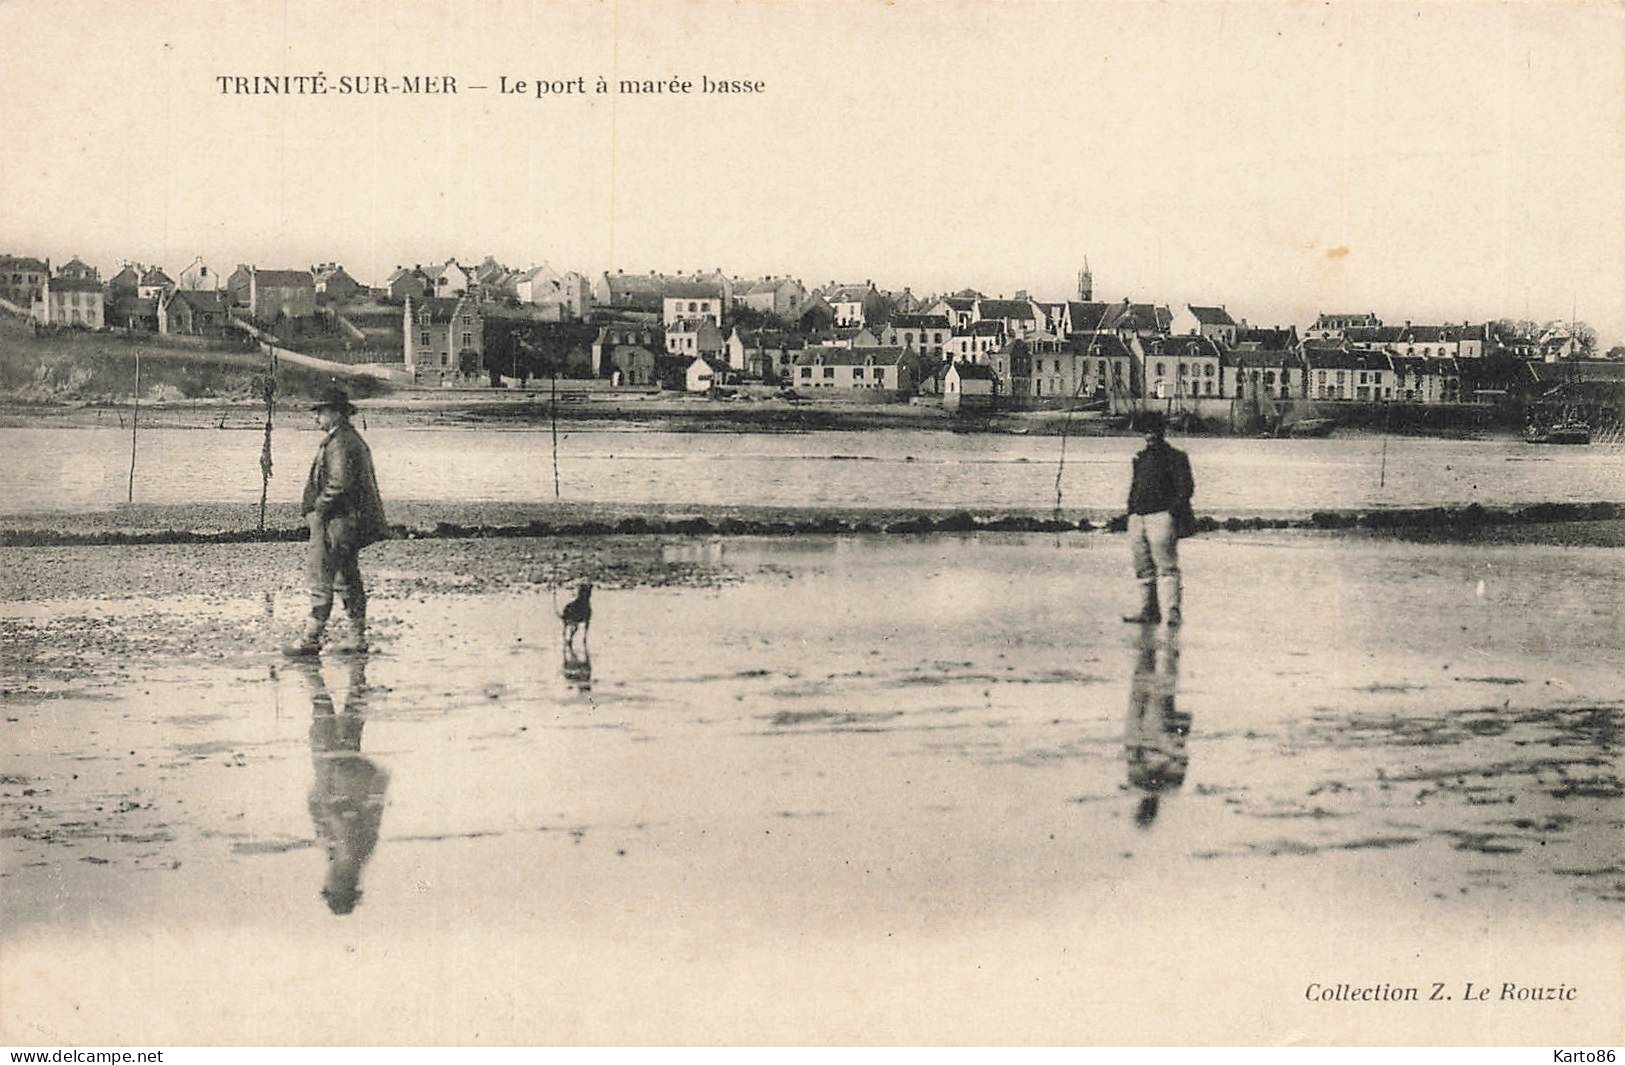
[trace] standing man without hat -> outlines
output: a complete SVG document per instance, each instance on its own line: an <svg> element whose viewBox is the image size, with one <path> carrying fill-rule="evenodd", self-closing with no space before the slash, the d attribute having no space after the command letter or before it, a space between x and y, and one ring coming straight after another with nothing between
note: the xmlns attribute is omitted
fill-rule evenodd
<svg viewBox="0 0 1625 1065"><path fill-rule="evenodd" d="M1160 412L1151 411L1140 416L1146 446L1133 458L1133 475L1129 494L1127 527L1134 569L1141 593L1139 612L1123 618L1128 623L1153 624L1164 620L1171 628L1181 624L1181 579L1178 561L1177 538L1195 530L1189 502L1195 488L1187 454L1166 444L1166 420Z"/></svg>
<svg viewBox="0 0 1625 1065"><path fill-rule="evenodd" d="M340 589L349 621L349 632L332 646L336 650L365 652L367 599L357 557L363 547L387 538L388 529L369 447L348 420L355 410L343 388L329 388L312 408L325 435L315 454L302 498L302 511L310 531L306 573L310 596L310 613L298 641L284 645L283 652L291 657L317 655L332 608L336 585Z"/></svg>

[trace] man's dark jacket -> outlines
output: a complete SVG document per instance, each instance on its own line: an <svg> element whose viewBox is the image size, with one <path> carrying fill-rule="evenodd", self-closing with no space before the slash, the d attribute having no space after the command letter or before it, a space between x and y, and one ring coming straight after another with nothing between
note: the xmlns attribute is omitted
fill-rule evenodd
<svg viewBox="0 0 1625 1065"><path fill-rule="evenodd" d="M1188 505L1194 490L1194 483L1188 456L1160 439L1146 447L1133 458L1133 473L1128 502L1128 513L1142 515L1163 512L1172 512L1181 505Z"/></svg>
<svg viewBox="0 0 1625 1065"><path fill-rule="evenodd" d="M348 422L341 422L330 431L316 452L303 494L302 509L304 514L317 513L324 522L327 542L332 548L356 550L388 537L388 527L368 445Z"/></svg>

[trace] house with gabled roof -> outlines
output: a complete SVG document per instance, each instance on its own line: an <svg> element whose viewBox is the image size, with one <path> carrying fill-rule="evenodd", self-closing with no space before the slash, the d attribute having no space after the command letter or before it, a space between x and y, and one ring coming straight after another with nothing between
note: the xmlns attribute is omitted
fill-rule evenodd
<svg viewBox="0 0 1625 1065"><path fill-rule="evenodd" d="M0 254L0 297L17 307L23 314L28 314L33 304L39 297L44 282L50 275L49 260Z"/></svg>
<svg viewBox="0 0 1625 1065"><path fill-rule="evenodd" d="M944 357L946 347L952 336L952 329L946 316L923 314L895 314L879 332L879 342L881 346L895 346L911 348L922 355L939 359Z"/></svg>
<svg viewBox="0 0 1625 1065"><path fill-rule="evenodd" d="M942 297L931 303L923 313L932 316L944 316L949 322L950 328L956 330L967 328L973 322L977 296L962 296L955 295Z"/></svg>
<svg viewBox="0 0 1625 1065"><path fill-rule="evenodd" d="M797 390L885 390L912 393L916 386L914 357L896 347L868 348L835 348L818 346L806 348L797 358L791 383Z"/></svg>
<svg viewBox="0 0 1625 1065"><path fill-rule="evenodd" d="M140 279L145 270L140 264L126 262L106 283L107 296L110 304L123 296L137 297Z"/></svg>
<svg viewBox="0 0 1625 1065"><path fill-rule="evenodd" d="M1302 398L1305 394L1306 380L1304 364L1295 349L1250 343L1236 348L1221 349L1222 394L1231 398L1257 399L1264 397L1276 400Z"/></svg>
<svg viewBox="0 0 1625 1065"><path fill-rule="evenodd" d="M726 349L730 367L747 377L774 383L786 376L796 357L806 346L805 339L793 333L763 330L745 331L736 326L726 341Z"/></svg>
<svg viewBox="0 0 1625 1065"><path fill-rule="evenodd" d="M1027 299L993 299L984 298L974 301L971 324L990 321L1001 322L1005 336L1020 338L1033 336L1039 332L1047 317L1034 301Z"/></svg>
<svg viewBox="0 0 1625 1065"><path fill-rule="evenodd" d="M1406 403L1435 404L1460 401L1460 373L1455 359L1404 355L1390 355L1389 360L1393 373L1393 400Z"/></svg>
<svg viewBox="0 0 1625 1065"><path fill-rule="evenodd" d="M695 393L704 393L734 382L735 373L725 360L713 357L696 356L689 364L685 377L686 392Z"/></svg>
<svg viewBox="0 0 1625 1065"><path fill-rule="evenodd" d="M431 291L432 283L420 265L405 267L397 265L385 281L389 300L399 302L409 299L421 299Z"/></svg>
<svg viewBox="0 0 1625 1065"><path fill-rule="evenodd" d="M1067 334L1107 330L1118 332L1132 332L1146 338L1166 335L1171 331L1172 313L1166 306L1144 303L1136 303L1126 299L1117 303L1068 301L1065 317Z"/></svg>
<svg viewBox="0 0 1625 1065"><path fill-rule="evenodd" d="M311 271L314 287L319 302L346 302L365 292L365 287L358 282L338 263L329 262L311 266Z"/></svg>
<svg viewBox="0 0 1625 1065"><path fill-rule="evenodd" d="M989 407L993 403L998 387L998 382L992 369L987 365L955 362L949 364L943 375L942 391L943 407L951 410Z"/></svg>
<svg viewBox="0 0 1625 1065"><path fill-rule="evenodd" d="M674 281L667 285L662 295L662 323L669 327L680 321L706 319L719 328L722 324L725 301L724 290L713 281Z"/></svg>
<svg viewBox="0 0 1625 1065"><path fill-rule="evenodd" d="M1199 335L1226 346L1234 344L1239 326L1228 313L1224 306L1201 306L1188 304L1180 304L1170 319L1169 332L1173 335Z"/></svg>
<svg viewBox="0 0 1625 1065"><path fill-rule="evenodd" d="M1246 350L1296 353L1300 347L1300 340L1295 326L1279 327L1250 327L1243 322L1238 328L1235 339L1231 346L1234 350Z"/></svg>
<svg viewBox="0 0 1625 1065"><path fill-rule="evenodd" d="M1004 322L998 319L971 322L963 328L955 329L944 346L944 356L950 360L983 363L988 362L991 355L1002 347L1007 339Z"/></svg>
<svg viewBox="0 0 1625 1065"><path fill-rule="evenodd" d="M1304 340L1321 340L1341 338L1348 329L1363 329L1380 327L1383 323L1372 311L1363 313L1321 313L1304 332Z"/></svg>
<svg viewBox="0 0 1625 1065"><path fill-rule="evenodd" d="M279 318L299 318L313 316L316 312L314 278L308 270L269 270L241 263L227 280L226 288L234 304L247 309L252 318L269 323Z"/></svg>
<svg viewBox="0 0 1625 1065"><path fill-rule="evenodd" d="M447 298L468 293L473 285L473 279L471 273L453 258L425 271L430 283L430 295L439 298Z"/></svg>
<svg viewBox="0 0 1625 1065"><path fill-rule="evenodd" d="M608 310L660 314L663 309L663 302L666 286L676 280L651 271L647 274L629 274L619 270L612 274L606 271L594 282L592 294L593 303Z"/></svg>
<svg viewBox="0 0 1625 1065"><path fill-rule="evenodd" d="M42 281L38 299L28 307L30 317L40 323L101 330L105 323L104 291L100 281L92 277L77 277L60 276Z"/></svg>
<svg viewBox="0 0 1625 1065"><path fill-rule="evenodd" d="M1144 342L1143 398L1183 398L1217 397L1221 395L1221 351L1213 341L1200 335L1185 335L1154 338Z"/></svg>
<svg viewBox="0 0 1625 1065"><path fill-rule="evenodd" d="M160 267L153 266L146 269L138 281L137 295L142 299L160 299L177 285Z"/></svg>
<svg viewBox="0 0 1625 1065"><path fill-rule="evenodd" d="M1346 346L1306 341L1304 347L1304 362L1307 379L1307 397L1316 400L1352 400L1375 401L1393 398L1394 373L1388 352L1357 349Z"/></svg>
<svg viewBox="0 0 1625 1065"><path fill-rule="evenodd" d="M689 358L697 356L723 358L726 346L719 327L708 318L679 319L668 324L665 329L665 349L668 354Z"/></svg>
<svg viewBox="0 0 1625 1065"><path fill-rule="evenodd" d="M615 322L602 325L591 349L593 377L609 376L616 367L611 357L616 348L645 348L650 354L649 375L640 375L639 380L627 382L646 385L656 383L653 374L653 359L656 354L664 355L666 350L664 330L659 325ZM625 372L626 367L618 367Z"/></svg>
<svg viewBox="0 0 1625 1065"><path fill-rule="evenodd" d="M99 281L99 270L81 260L77 255L57 269L57 277L65 279Z"/></svg>
<svg viewBox="0 0 1625 1065"><path fill-rule="evenodd" d="M772 314L790 321L796 309L806 300L807 292L800 280L786 276L774 276L770 275L759 280L735 285L735 300L738 304L763 313Z"/></svg>
<svg viewBox="0 0 1625 1065"><path fill-rule="evenodd" d="M192 290L177 288L159 301L157 307L157 329L163 334L198 335L218 336L226 334L230 325L230 303L228 293L222 290Z"/></svg>
<svg viewBox="0 0 1625 1065"><path fill-rule="evenodd" d="M1131 406L1139 394L1139 376L1144 354L1140 338L1132 332L1121 334L1108 331L1072 334L1067 338L1078 359L1078 397L1089 400L1111 399L1117 406Z"/></svg>
<svg viewBox="0 0 1625 1065"><path fill-rule="evenodd" d="M416 382L446 385L483 379L484 369L484 319L478 300L473 296L465 294L452 298L427 297L416 301L407 299L403 314L404 364Z"/></svg>
<svg viewBox="0 0 1625 1065"><path fill-rule="evenodd" d="M1063 399L1076 395L1080 384L1082 363L1075 345L1055 334L1039 333L1023 337L1010 338L988 357L987 363L1009 396L1016 399L1049 400Z"/></svg>
<svg viewBox="0 0 1625 1065"><path fill-rule="evenodd" d="M872 281L868 280L862 284L837 284L832 282L822 290L822 295L834 313L836 326L861 326L873 324L878 326L886 308L885 300Z"/></svg>

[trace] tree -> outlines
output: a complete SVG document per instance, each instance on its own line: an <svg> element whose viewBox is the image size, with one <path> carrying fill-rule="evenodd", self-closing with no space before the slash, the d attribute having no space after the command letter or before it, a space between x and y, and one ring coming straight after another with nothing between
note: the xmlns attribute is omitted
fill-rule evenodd
<svg viewBox="0 0 1625 1065"><path fill-rule="evenodd" d="M1625 360L1625 345L1616 345L1608 350L1604 357L1610 360L1620 361Z"/></svg>

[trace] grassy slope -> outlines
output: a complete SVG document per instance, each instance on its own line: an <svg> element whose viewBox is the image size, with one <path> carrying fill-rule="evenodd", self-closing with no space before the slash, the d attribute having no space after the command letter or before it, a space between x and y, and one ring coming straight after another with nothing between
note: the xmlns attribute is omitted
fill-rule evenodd
<svg viewBox="0 0 1625 1065"><path fill-rule="evenodd" d="M255 394L254 381L266 372L266 357L255 352L229 350L224 342L219 349L176 344L150 334L95 333L71 331L36 337L31 326L11 318L0 319L0 400L13 403L126 402L133 394L136 355L141 355L141 396L149 401L204 398L247 399ZM280 396L310 396L332 383L328 374L283 362L277 371ZM356 396L372 396L388 390L382 382L363 376L347 376L342 383Z"/></svg>

